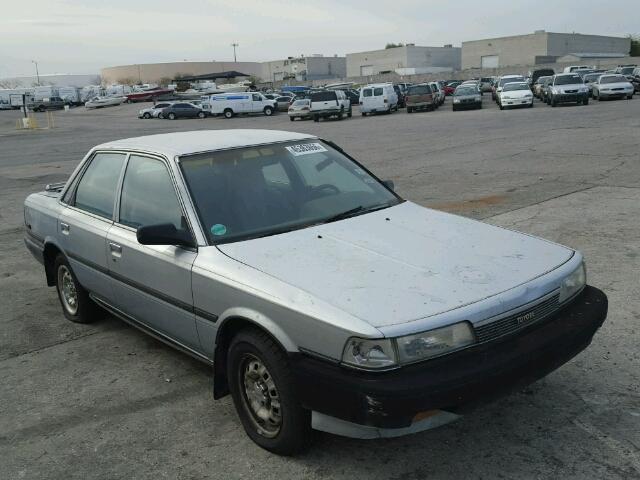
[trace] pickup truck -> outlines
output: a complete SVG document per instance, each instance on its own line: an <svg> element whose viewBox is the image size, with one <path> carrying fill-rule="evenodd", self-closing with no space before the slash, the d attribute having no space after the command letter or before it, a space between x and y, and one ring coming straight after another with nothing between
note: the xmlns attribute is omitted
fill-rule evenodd
<svg viewBox="0 0 640 480"><path fill-rule="evenodd" d="M587 283L582 253L536 237L415 205L396 194L392 182L380 180L333 142L302 133L240 129L172 133L113 141L92 148L67 181L28 196L24 204L25 244L41 264L48 285L56 288L64 316L73 322L94 322L106 311L212 367L214 399L230 393L245 431L259 446L279 454L292 455L308 445L312 428L355 438L394 437L432 428L457 419L472 407L524 386L555 370L587 347L607 315L607 296Z"/></svg>

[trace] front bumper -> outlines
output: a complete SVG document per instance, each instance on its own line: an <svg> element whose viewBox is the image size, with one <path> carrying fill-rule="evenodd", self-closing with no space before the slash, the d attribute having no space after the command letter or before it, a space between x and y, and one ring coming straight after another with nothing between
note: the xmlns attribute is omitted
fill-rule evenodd
<svg viewBox="0 0 640 480"><path fill-rule="evenodd" d="M501 104L505 107L510 106L528 106L532 104L533 104L533 98L526 98L522 98L506 99L502 98L501 100Z"/></svg>
<svg viewBox="0 0 640 480"><path fill-rule="evenodd" d="M512 335L431 360L407 366L388 372L366 372L354 370L304 354L298 355L292 362L300 398L304 407L314 412L314 427L335 433L364 438L410 433L442 424L442 414L452 414L452 418L480 405L540 379L570 360L589 345L593 336L606 318L608 305L606 294L588 285L573 301L555 314ZM357 434L358 428L370 432L374 429L375 435Z"/></svg>
<svg viewBox="0 0 640 480"><path fill-rule="evenodd" d="M576 103L581 102L586 99L588 99L588 92L584 92L580 93L572 93L552 94L550 98L555 99L556 103Z"/></svg>

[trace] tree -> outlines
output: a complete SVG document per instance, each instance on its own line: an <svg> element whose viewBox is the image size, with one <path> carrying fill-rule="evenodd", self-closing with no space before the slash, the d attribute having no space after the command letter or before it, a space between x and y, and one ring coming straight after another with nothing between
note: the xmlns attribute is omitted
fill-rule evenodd
<svg viewBox="0 0 640 480"><path fill-rule="evenodd" d="M385 45L385 49L395 48L404 46L403 43L388 43Z"/></svg>
<svg viewBox="0 0 640 480"><path fill-rule="evenodd" d="M629 55L633 57L635 57L640 56L640 35L631 35L631 34L627 36L631 40L631 45Z"/></svg>

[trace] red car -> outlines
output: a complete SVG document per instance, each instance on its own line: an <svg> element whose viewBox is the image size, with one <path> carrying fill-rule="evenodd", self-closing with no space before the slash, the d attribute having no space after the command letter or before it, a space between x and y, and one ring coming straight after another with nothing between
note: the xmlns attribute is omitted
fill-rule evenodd
<svg viewBox="0 0 640 480"><path fill-rule="evenodd" d="M454 81L456 82L451 82L447 83L444 87L444 91L446 96L449 96L453 94L457 86L458 86L463 82L459 81Z"/></svg>

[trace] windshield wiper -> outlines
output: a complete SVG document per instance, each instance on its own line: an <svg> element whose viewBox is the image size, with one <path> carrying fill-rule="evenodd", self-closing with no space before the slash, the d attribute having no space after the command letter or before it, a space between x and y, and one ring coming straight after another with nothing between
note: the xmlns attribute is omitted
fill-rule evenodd
<svg viewBox="0 0 640 480"><path fill-rule="evenodd" d="M392 206L392 202L387 202L387 203L375 205L369 207L365 207L361 205L327 218L321 223L328 223L348 218L354 216L355 214L372 212L374 211L383 209Z"/></svg>

